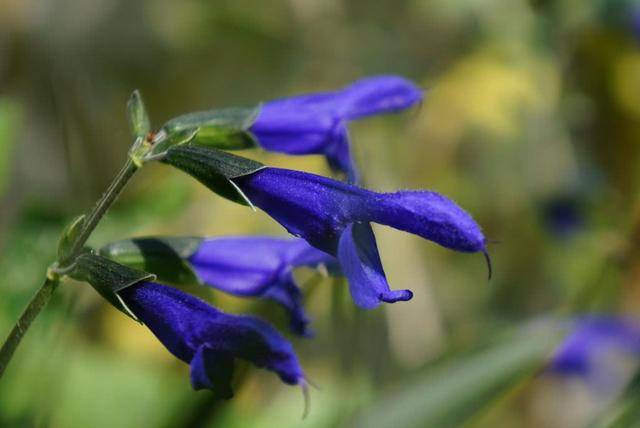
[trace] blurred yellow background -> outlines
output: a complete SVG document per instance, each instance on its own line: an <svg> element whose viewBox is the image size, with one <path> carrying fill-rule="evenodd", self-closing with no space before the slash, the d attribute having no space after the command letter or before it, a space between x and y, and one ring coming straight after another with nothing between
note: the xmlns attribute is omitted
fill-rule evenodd
<svg viewBox="0 0 640 428"><path fill-rule="evenodd" d="M495 275L489 283L481 256L453 253L413 236L376 226L379 248L392 288L412 288L415 299L365 312L355 308L344 285L327 279L304 290L316 338L291 338L310 379L321 387L312 391L312 415L301 423L303 401L299 390L282 385L273 374L249 367L237 384L237 398L221 404L189 387L188 367L171 356L149 332L106 304L91 288L81 283L66 282L27 336L0 385L0 426L105 427L309 427L350 426L388 393L403 389L438 359L493 336L503 328L571 309L632 313L640 308L640 39L640 3L629 0L406 0L132 1L117 0L0 0L0 335L7 333L55 255L56 239L65 223L94 203L123 161L130 143L124 103L133 89L141 90L155 127L184 112L234 105L246 105L299 93L336 89L369 74L399 74L427 89L423 105L402 114L363 120L350 125L354 153L366 186L379 191L424 187L445 193L471 212L490 239ZM190 178L164 165L151 165L139 173L89 242L96 245L132 236L155 234L197 235L286 234L270 217L217 197ZM585 388L548 379L529 386L479 425L572 427L584 424L593 402ZM321 156L293 157L249 151L242 154L268 164L330 175ZM270 305L199 290L225 311L262 313L279 326L286 324ZM565 407L540 397L567 397ZM304 283L310 272L297 272Z"/></svg>

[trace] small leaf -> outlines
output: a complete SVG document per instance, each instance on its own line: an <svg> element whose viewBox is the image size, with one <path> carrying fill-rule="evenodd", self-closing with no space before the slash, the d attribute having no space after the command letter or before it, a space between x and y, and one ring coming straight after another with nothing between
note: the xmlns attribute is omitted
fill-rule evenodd
<svg viewBox="0 0 640 428"><path fill-rule="evenodd" d="M135 90L130 97L127 104L127 112L131 131L134 137L139 138L144 138L150 131L151 127L149 118L141 96L138 90Z"/></svg>
<svg viewBox="0 0 640 428"><path fill-rule="evenodd" d="M70 251L74 242L82 230L84 222L85 216L84 214L75 218L72 222L67 225L63 231L58 243L58 248L57 252L58 260L66 260L70 255Z"/></svg>
<svg viewBox="0 0 640 428"><path fill-rule="evenodd" d="M91 253L87 253L81 255L77 258L73 269L68 275L74 279L87 282L117 309L136 320L135 316L126 306L122 300L116 293L141 281L155 280L155 275L139 270L131 268L115 262L107 258Z"/></svg>
<svg viewBox="0 0 640 428"><path fill-rule="evenodd" d="M134 268L152 272L157 275L161 282L166 282L178 285L200 284L196 275L186 261L198 248L203 238L193 237L150 237L148 238L139 238L120 241L109 244L99 249L99 254L117 262Z"/></svg>
<svg viewBox="0 0 640 428"><path fill-rule="evenodd" d="M247 108L237 107L217 109L186 114L175 118L169 121L162 127L168 134L182 130L198 128L202 130L206 128L217 128L231 130L246 130L254 123L258 116L260 111L260 106Z"/></svg>
<svg viewBox="0 0 640 428"><path fill-rule="evenodd" d="M171 165L187 173L221 196L244 205L251 205L243 193L231 180L235 178L253 173L265 167L262 163L215 149L194 145L172 146L167 152L163 162Z"/></svg>

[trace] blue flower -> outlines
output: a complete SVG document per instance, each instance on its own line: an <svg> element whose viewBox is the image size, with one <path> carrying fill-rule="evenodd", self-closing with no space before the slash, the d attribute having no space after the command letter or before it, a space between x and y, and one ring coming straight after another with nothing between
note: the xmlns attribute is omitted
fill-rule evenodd
<svg viewBox="0 0 640 428"><path fill-rule="evenodd" d="M314 247L338 258L340 268L349 281L351 294L356 304L363 308L372 308L383 302L407 301L413 296L410 290L390 290L380 259L370 222L382 224L417 235L451 249L464 252L482 252L488 258L485 246L485 239L480 228L471 216L446 197L432 191L403 191L392 193L377 193L321 176L292 170L266 167L231 180L254 205L258 206L282 225L293 235L304 239Z"/></svg>
<svg viewBox="0 0 640 428"><path fill-rule="evenodd" d="M304 386L304 374L291 345L274 329L268 324L254 317L225 314L199 299L173 288L150 282L141 282L118 292L120 296L129 308L154 334L172 354L191 366L191 382L194 389L210 389L223 398L230 398L233 393L230 385L236 357L277 373L284 383Z"/></svg>
<svg viewBox="0 0 640 428"><path fill-rule="evenodd" d="M314 154L324 154L333 169L346 173L350 181L354 182L358 179L350 151L347 125L348 121L378 114L394 112L409 108L422 100L423 91L408 80L395 76L379 76L362 79L339 91L305 95L272 101L264 104L256 121L250 129L265 150L297 155Z"/></svg>
<svg viewBox="0 0 640 428"><path fill-rule="evenodd" d="M620 381L615 369L616 358L631 358L636 361L640 360L640 321L629 318L603 315L594 315L580 318L573 322L572 330L559 347L552 358L549 369L553 373L565 376L576 376L585 380L590 384L601 389L613 386Z"/></svg>
<svg viewBox="0 0 640 428"><path fill-rule="evenodd" d="M293 269L300 266L317 267L323 265L331 271L335 270L336 259L328 254L311 247L305 240L269 237L224 237L224 238L206 238L188 260L196 274L202 282L215 288L237 296L255 296L276 301L286 309L290 316L291 329L296 333L307 336L311 334L307 327L309 321L303 309L301 292L293 276Z"/></svg>

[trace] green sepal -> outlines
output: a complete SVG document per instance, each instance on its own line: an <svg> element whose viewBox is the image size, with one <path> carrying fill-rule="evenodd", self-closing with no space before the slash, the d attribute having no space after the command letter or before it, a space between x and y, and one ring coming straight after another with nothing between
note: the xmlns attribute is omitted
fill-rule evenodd
<svg viewBox="0 0 640 428"><path fill-rule="evenodd" d="M150 122L145 106L139 91L135 90L131 95L127 103L127 111L131 132L135 138L143 138L148 135L151 129Z"/></svg>
<svg viewBox="0 0 640 428"><path fill-rule="evenodd" d="M82 230L84 224L84 220L86 216L83 214L73 219L73 221L68 224L63 231L58 243L57 252L58 260L66 260L70 255L70 251L74 242Z"/></svg>
<svg viewBox="0 0 640 428"><path fill-rule="evenodd" d="M240 107L223 108L186 114L175 118L164 124L162 128L167 134L188 129L194 129L198 128L201 130L208 128L214 128L239 131L248 129L256 120L260 112L261 106L257 106L248 108Z"/></svg>
<svg viewBox="0 0 640 428"><path fill-rule="evenodd" d="M124 240L108 244L99 250L99 254L124 265L156 274L161 282L179 285L199 285L200 281L186 260L197 250L204 238L198 237L149 237Z"/></svg>
<svg viewBox="0 0 640 428"><path fill-rule="evenodd" d="M227 108L191 113L172 119L161 128L157 135L164 137L156 144L160 147L154 147L153 154L159 154L164 152L172 146L186 143L200 145L225 150L239 150L257 147L257 142L252 134L247 130L255 121L260 111L260 106L249 108ZM184 135L192 135L187 141L177 141Z"/></svg>
<svg viewBox="0 0 640 428"><path fill-rule="evenodd" d="M210 147L223 150L236 150L251 149L259 146L254 136L250 132L243 130L239 130L215 127L204 127L198 129L194 137L188 144L192 144Z"/></svg>
<svg viewBox="0 0 640 428"><path fill-rule="evenodd" d="M195 178L211 190L224 197L240 204L252 206L250 202L241 191L231 180L235 178L251 174L265 167L264 165L256 161L215 149L191 144L171 147L162 161L183 171Z"/></svg>
<svg viewBox="0 0 640 428"><path fill-rule="evenodd" d="M198 129L186 129L178 131L166 135L156 143L152 147L149 154L153 156L158 155L164 153L171 147L186 144L193 140L198 132Z"/></svg>
<svg viewBox="0 0 640 428"><path fill-rule="evenodd" d="M136 316L129 310L124 302L117 294L119 291L143 281L151 281L155 279L155 275L120 264L99 255L91 253L86 253L79 256L75 261L73 270L67 274L72 278L89 283L92 287L116 308L137 321Z"/></svg>

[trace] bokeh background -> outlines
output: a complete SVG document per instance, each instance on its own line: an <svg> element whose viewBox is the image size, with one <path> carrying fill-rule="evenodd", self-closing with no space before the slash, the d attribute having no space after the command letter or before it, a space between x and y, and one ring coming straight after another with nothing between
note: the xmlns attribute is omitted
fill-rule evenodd
<svg viewBox="0 0 640 428"><path fill-rule="evenodd" d="M381 254L392 288L412 288L415 299L365 312L354 307L344 285L299 271L316 336L312 339L291 338L310 379L320 386L312 392L311 415L303 422L300 390L282 385L274 375L248 366L237 374L235 399L217 403L208 392L191 391L187 366L170 355L148 331L109 306L86 284L66 282L26 337L0 385L0 427L254 427L447 426L431 419L432 412L457 415L456 399L469 401L471 426L581 427L616 399L580 381L534 372L504 381L496 367L508 372L519 345L487 351L486 344L513 330L556 316L587 311L634 314L640 305L640 3L626 0L355 0L183 1L67 0L0 0L0 336L4 337L54 259L57 237L67 221L93 204L123 161L130 143L124 103L133 89L140 88L155 126L184 112L234 105L245 105L297 93L338 88L362 76L400 73L428 90L424 105L402 114L363 120L350 126L355 154L367 187L385 192L403 188L430 188L448 195L474 215L490 239L495 272L488 282L482 256L454 253L413 236L375 226ZM132 236L155 234L203 235L260 234L286 235L284 230L267 216L219 198L187 176L162 164L142 169L89 242L96 245ZM285 324L277 307L202 290L201 294L231 313L260 313L280 327ZM322 158L245 153L267 164L330 175ZM468 400L456 391L476 391Z"/></svg>

